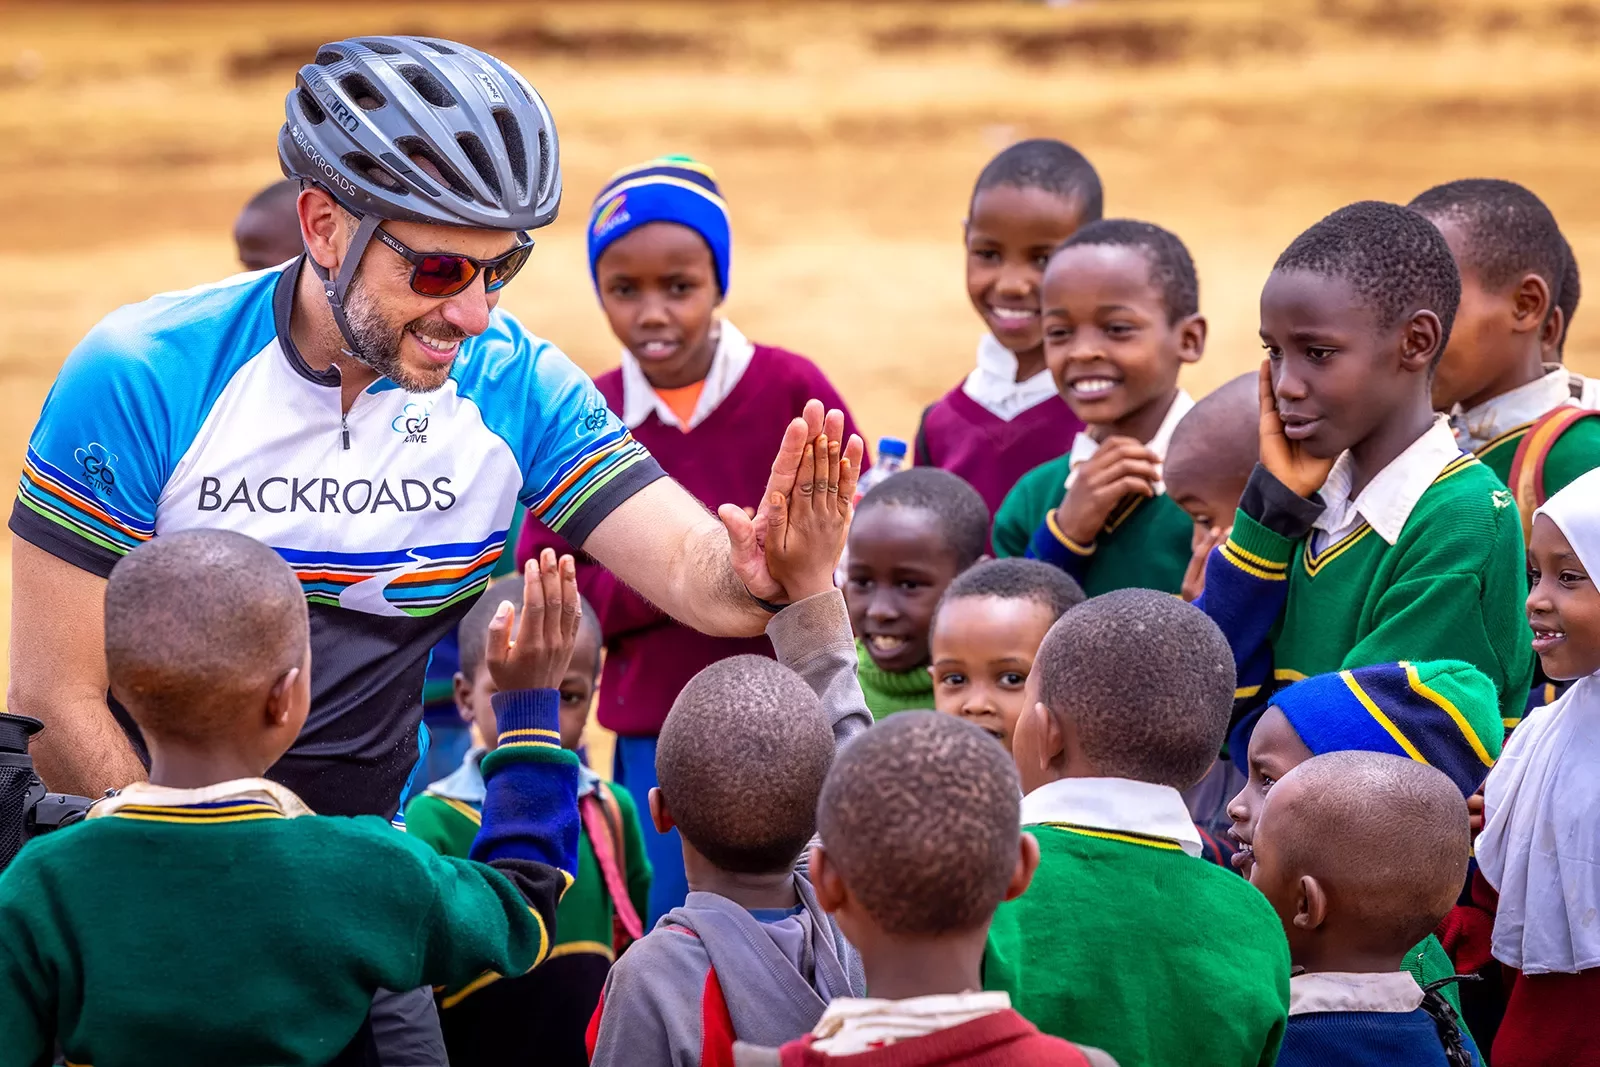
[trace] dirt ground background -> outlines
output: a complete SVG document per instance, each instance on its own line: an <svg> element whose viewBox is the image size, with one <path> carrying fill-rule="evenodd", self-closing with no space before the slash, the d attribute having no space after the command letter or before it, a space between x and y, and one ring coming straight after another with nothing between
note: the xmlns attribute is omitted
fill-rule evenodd
<svg viewBox="0 0 1600 1067"><path fill-rule="evenodd" d="M691 152L716 166L732 211L737 244L728 313L748 335L806 352L829 372L870 434L912 432L918 412L968 371L980 326L964 295L959 229L972 179L991 153L1021 136L1058 136L1082 148L1104 176L1108 214L1152 219L1182 235L1196 258L1212 341L1185 383L1197 394L1257 362L1256 297L1274 257L1295 234L1330 210L1357 198L1404 200L1437 181L1490 174L1526 182L1550 203L1582 261L1600 280L1600 202L1594 196L1600 111L1600 2L1517 0L1223 0L1038 3L652 3L582 2L340 5L237 0L226 4L0 4L0 169L7 177L0 247L0 484L14 484L27 438L58 366L82 334L113 306L219 278L236 269L229 230L238 207L278 173L273 144L294 72L323 41L361 33L427 33L486 47L514 63L549 100L562 138L567 201L504 303L595 373L612 365L616 351L590 290L582 228L589 198L616 167L663 152ZM1600 310L1579 313L1567 354L1577 369L1600 373ZM0 594L9 599L9 561L0 561Z"/></svg>

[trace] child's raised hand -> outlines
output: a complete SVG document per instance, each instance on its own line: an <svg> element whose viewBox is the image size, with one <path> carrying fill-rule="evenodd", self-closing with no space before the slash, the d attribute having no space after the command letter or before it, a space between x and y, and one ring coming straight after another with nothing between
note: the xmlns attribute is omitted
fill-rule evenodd
<svg viewBox="0 0 1600 1067"><path fill-rule="evenodd" d="M1203 594L1206 564L1212 550L1224 542L1231 531L1231 527L1226 529L1219 527L1202 528L1197 526L1191 540L1191 559L1187 567L1181 589L1181 596L1187 602L1193 602Z"/></svg>
<svg viewBox="0 0 1600 1067"><path fill-rule="evenodd" d="M1299 443L1292 441L1285 435L1283 422L1277 410L1275 394L1271 377L1271 359L1263 359L1259 374L1260 416L1259 441L1261 463L1274 478L1300 496L1308 498L1323 486L1334 464L1334 459L1322 459L1307 454Z"/></svg>
<svg viewBox="0 0 1600 1067"><path fill-rule="evenodd" d="M788 496L775 492L768 495L762 511L766 533L764 546L768 570L783 587L791 603L834 588L833 576L847 536L864 447L861 437L854 435L842 449L838 437L823 433L806 447L793 492Z"/></svg>
<svg viewBox="0 0 1600 1067"><path fill-rule="evenodd" d="M496 687L501 691L559 688L570 661L581 619L581 601L577 586L574 558L567 554L557 558L553 549L545 548L536 560L529 560L524 569L524 599L518 620L509 601L501 604L489 624L484 658Z"/></svg>
<svg viewBox="0 0 1600 1067"><path fill-rule="evenodd" d="M1066 536L1085 546L1092 544L1108 517L1119 501L1130 494L1151 497L1155 496L1155 484L1160 479L1159 457L1144 444L1131 437L1111 436L1106 439L1095 453L1079 470L1056 513L1057 524Z"/></svg>

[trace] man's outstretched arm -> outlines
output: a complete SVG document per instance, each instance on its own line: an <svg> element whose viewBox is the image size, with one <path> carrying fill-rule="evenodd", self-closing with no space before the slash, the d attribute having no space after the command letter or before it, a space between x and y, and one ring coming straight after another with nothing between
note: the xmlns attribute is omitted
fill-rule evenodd
<svg viewBox="0 0 1600 1067"><path fill-rule="evenodd" d="M106 704L108 680L104 648L104 580L16 536L12 537L12 602L7 711L38 718L46 727L30 747L39 774L50 790L92 797L146 778L146 771Z"/></svg>

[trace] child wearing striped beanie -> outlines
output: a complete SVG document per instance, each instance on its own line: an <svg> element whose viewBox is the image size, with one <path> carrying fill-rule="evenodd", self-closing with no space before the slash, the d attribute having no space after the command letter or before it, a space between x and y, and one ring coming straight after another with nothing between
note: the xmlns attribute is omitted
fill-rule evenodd
<svg viewBox="0 0 1600 1067"><path fill-rule="evenodd" d="M1227 807L1240 848L1233 862L1248 877L1254 864L1253 846L1264 800L1275 783L1301 762L1327 753L1351 751L1386 753L1430 765L1447 775L1465 799L1477 791L1501 750L1504 733L1494 684L1474 666L1458 661L1388 663L1314 676L1279 691L1253 724L1248 721L1234 732L1231 747L1249 780ZM1436 937L1431 934L1406 954L1403 966L1421 986L1455 974L1455 969ZM1459 997L1452 987L1442 991L1454 1010L1460 1011Z"/></svg>
<svg viewBox="0 0 1600 1067"><path fill-rule="evenodd" d="M622 347L619 366L595 379L608 404L672 477L711 510L726 502L753 507L761 502L774 453L788 424L813 397L846 412L845 436L858 432L839 393L811 361L786 349L754 343L719 313L731 285L731 231L728 208L712 168L687 156L672 154L627 167L610 177L594 201L587 227L589 262L602 309ZM774 655L769 640L709 637L674 622L596 564L580 565L580 584L607 636L607 655L597 705L597 721L618 734L613 777L639 797L655 786L655 740L674 700L687 681L711 663L740 654ZM687 891L678 834L645 830L645 844L655 875L647 924L682 902ZM530 517L518 545L517 560L532 558L546 545L563 551L560 539Z"/></svg>

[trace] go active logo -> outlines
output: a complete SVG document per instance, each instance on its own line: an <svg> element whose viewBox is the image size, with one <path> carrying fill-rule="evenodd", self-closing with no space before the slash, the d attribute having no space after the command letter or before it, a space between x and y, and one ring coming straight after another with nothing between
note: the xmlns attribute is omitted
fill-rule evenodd
<svg viewBox="0 0 1600 1067"><path fill-rule="evenodd" d="M115 488L116 481L115 464L119 458L97 442L92 442L87 447L75 449L74 458L82 468L86 480L91 487L103 495L111 493Z"/></svg>
<svg viewBox="0 0 1600 1067"><path fill-rule="evenodd" d="M403 443L426 443L431 410L428 405L412 402L405 405L401 412L391 423L391 427L396 433L404 435Z"/></svg>

